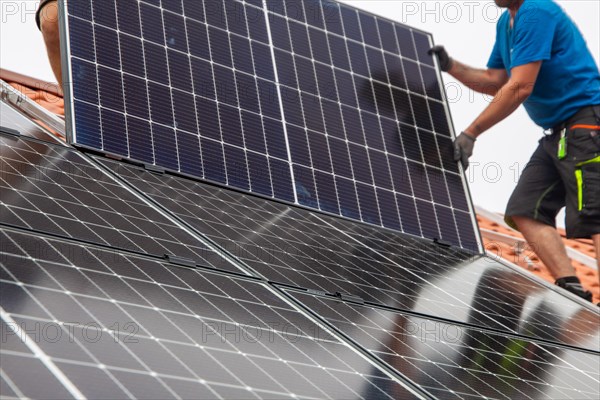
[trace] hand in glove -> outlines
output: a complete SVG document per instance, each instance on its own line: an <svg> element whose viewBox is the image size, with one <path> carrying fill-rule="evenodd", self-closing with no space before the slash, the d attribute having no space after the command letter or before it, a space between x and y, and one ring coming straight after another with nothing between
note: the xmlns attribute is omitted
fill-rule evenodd
<svg viewBox="0 0 600 400"><path fill-rule="evenodd" d="M463 132L454 140L454 161L461 161L462 165L465 170L469 167L469 159L472 155L476 138L464 132Z"/></svg>
<svg viewBox="0 0 600 400"><path fill-rule="evenodd" d="M437 45L433 47L428 51L429 55L435 54L438 58L441 70L447 73L453 66L453 60L448 54L444 47L445 46Z"/></svg>

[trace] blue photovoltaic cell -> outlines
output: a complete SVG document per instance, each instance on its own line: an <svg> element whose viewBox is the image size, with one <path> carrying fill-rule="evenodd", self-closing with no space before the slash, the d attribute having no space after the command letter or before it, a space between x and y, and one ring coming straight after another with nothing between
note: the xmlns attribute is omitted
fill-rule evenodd
<svg viewBox="0 0 600 400"><path fill-rule="evenodd" d="M295 201L289 168L283 127L275 82L267 28L263 10L255 7L257 2L246 4L231 0L206 2L192 1L87 1L67 2L70 49L70 65L73 77L72 97L75 133L71 139L78 144L257 193L289 201ZM287 184L274 183L273 174L284 174L287 170Z"/></svg>
<svg viewBox="0 0 600 400"><path fill-rule="evenodd" d="M464 248L477 242L476 230L458 166L452 159L451 130L440 78L432 57L426 53L432 42L431 35L330 0L276 0L260 1L221 0L201 1L194 0L114 1L84 0L67 4L69 63L73 84L68 112L72 114L73 141L79 144L210 181L411 234L444 240Z"/></svg>
<svg viewBox="0 0 600 400"><path fill-rule="evenodd" d="M275 64L281 86L283 107L299 202L305 205L420 236L440 238L454 244L472 247L476 240L472 224L467 218L470 213L457 164L452 159L450 127L444 104L439 76L427 51L430 46L430 35L397 25L383 19L331 1L285 1L273 0L268 2L275 55ZM457 230L465 233L463 237L458 237Z"/></svg>

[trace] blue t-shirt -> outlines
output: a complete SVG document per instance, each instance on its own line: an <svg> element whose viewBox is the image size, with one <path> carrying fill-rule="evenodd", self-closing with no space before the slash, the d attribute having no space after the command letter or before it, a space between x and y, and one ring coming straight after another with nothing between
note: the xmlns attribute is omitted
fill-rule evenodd
<svg viewBox="0 0 600 400"><path fill-rule="evenodd" d="M510 14L506 10L498 21L496 41L488 63L488 68L508 70L509 75L512 68L537 61L543 61L540 72L531 95L524 103L526 110L533 121L544 129L548 129L570 118L582 107L600 104L600 73L580 31L560 6L550 0L525 0L515 16L513 27L510 27Z"/></svg>

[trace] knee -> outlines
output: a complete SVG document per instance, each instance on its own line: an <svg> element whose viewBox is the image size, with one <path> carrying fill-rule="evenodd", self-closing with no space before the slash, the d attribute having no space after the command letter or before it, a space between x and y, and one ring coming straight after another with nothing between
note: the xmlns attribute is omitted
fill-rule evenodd
<svg viewBox="0 0 600 400"><path fill-rule="evenodd" d="M508 217L505 217L505 222L509 223L511 225L515 225L513 226L518 227L523 219L525 219L525 217L519 216L512 216Z"/></svg>
<svg viewBox="0 0 600 400"><path fill-rule="evenodd" d="M46 5L40 12L40 26L45 42L49 45L54 45L58 44L60 40L59 29L59 20L58 5L56 1L53 1Z"/></svg>
<svg viewBox="0 0 600 400"><path fill-rule="evenodd" d="M537 222L533 219L528 217L522 216L512 216L504 219L506 220L504 221L508 222L510 221L509 225L515 229L521 231L525 228L532 224L534 224Z"/></svg>

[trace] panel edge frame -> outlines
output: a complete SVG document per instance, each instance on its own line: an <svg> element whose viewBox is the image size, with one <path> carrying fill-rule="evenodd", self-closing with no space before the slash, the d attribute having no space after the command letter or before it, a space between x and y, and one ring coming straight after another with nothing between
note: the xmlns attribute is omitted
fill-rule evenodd
<svg viewBox="0 0 600 400"><path fill-rule="evenodd" d="M73 82L71 63L69 26L68 15L68 0L58 0L59 18L59 28L60 46L62 70L62 86L64 99L65 119L65 130L67 143L72 144L76 142L76 128L74 112L74 105Z"/></svg>

